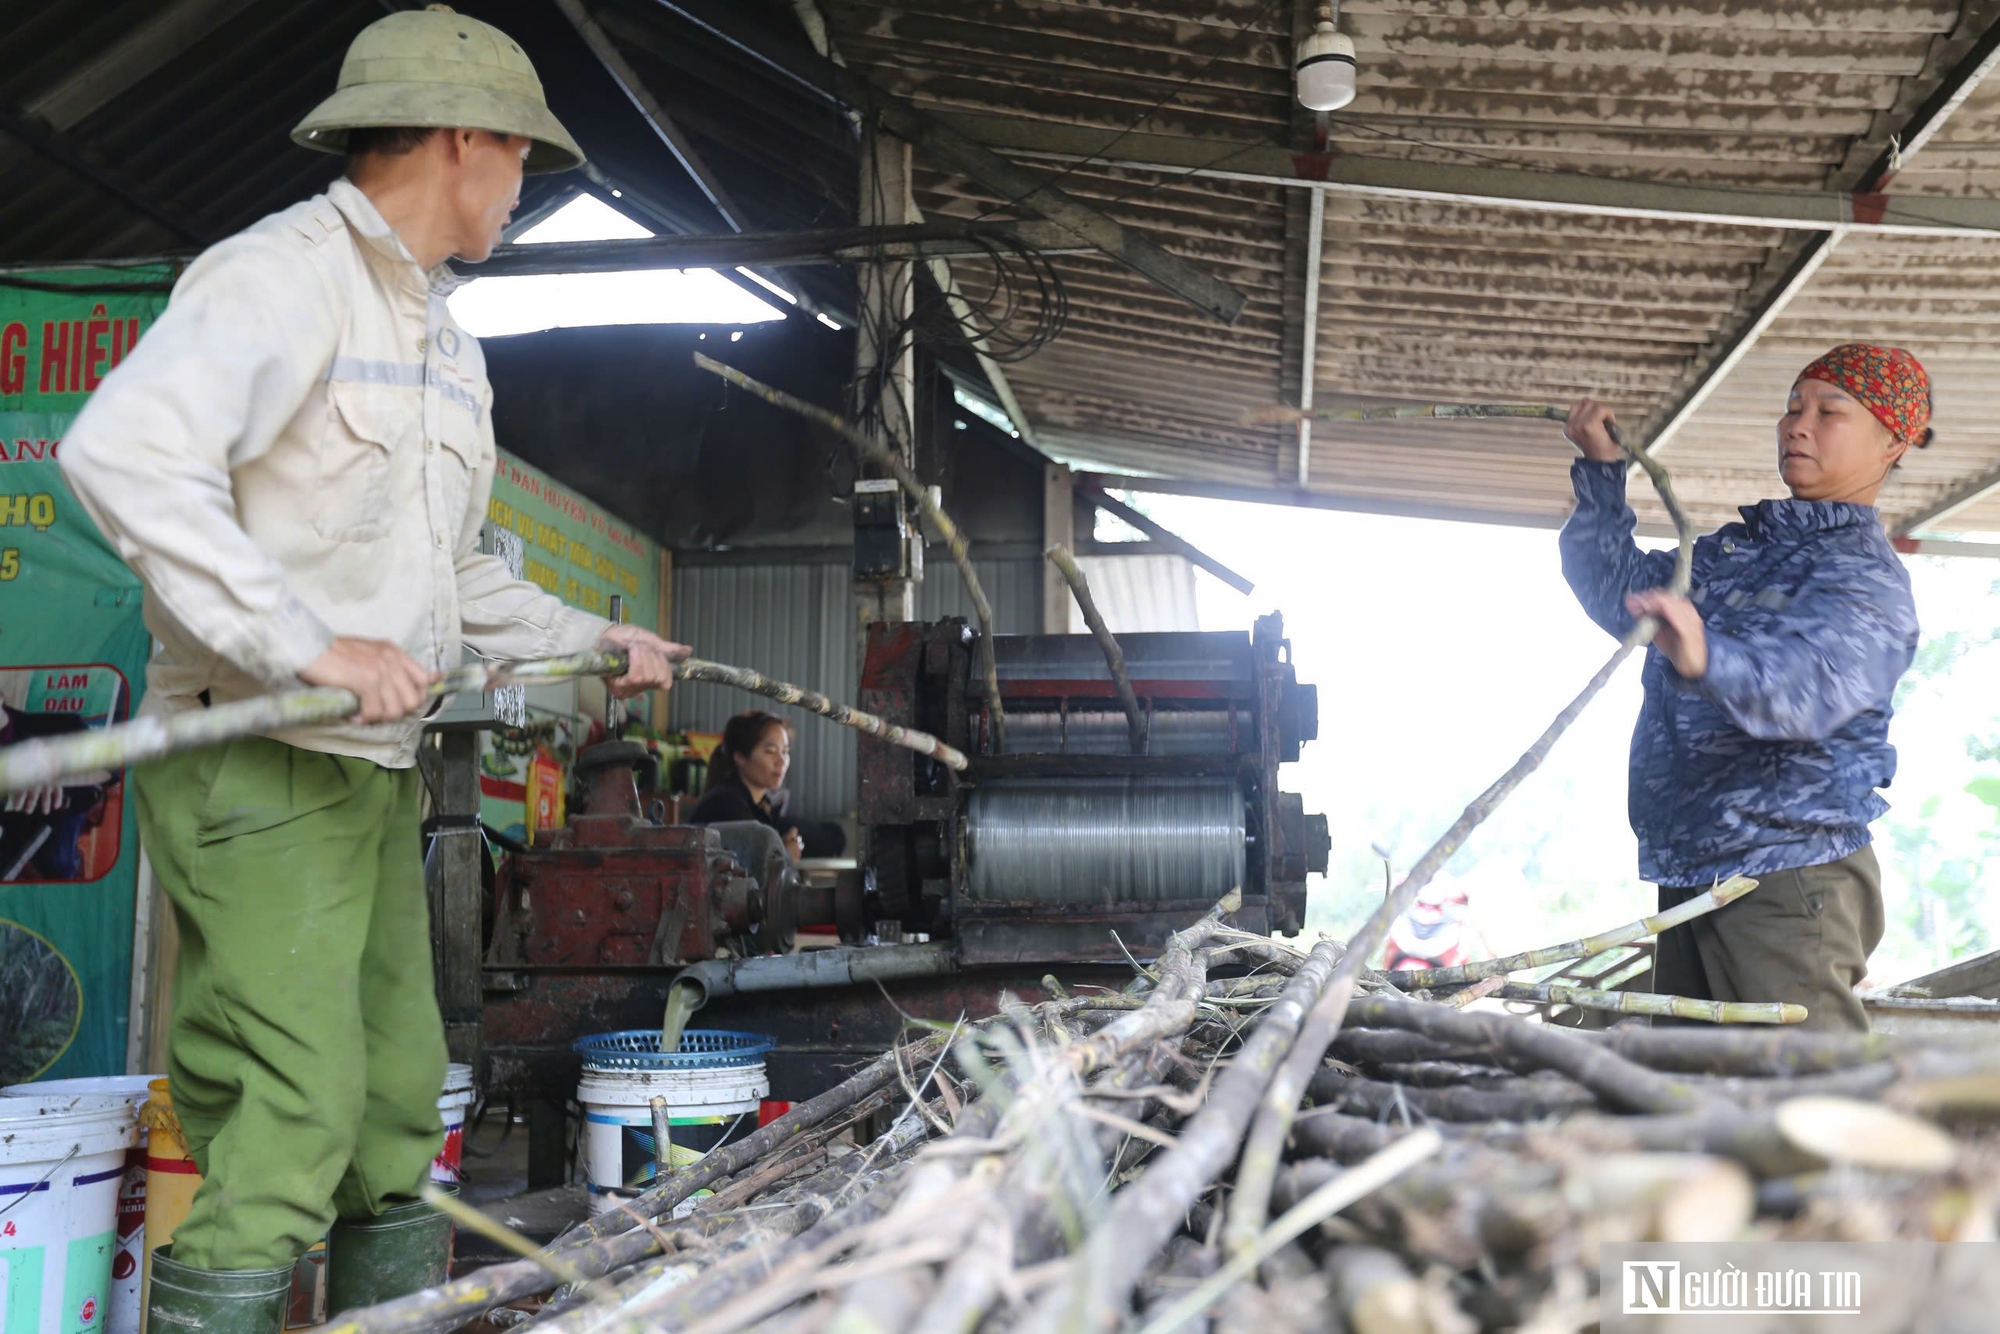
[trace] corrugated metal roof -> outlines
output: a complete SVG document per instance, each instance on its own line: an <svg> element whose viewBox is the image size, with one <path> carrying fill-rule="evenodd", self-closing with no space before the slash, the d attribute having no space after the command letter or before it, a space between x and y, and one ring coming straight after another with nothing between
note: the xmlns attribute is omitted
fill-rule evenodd
<svg viewBox="0 0 2000 1334"><path fill-rule="evenodd" d="M1518 4L1500 0L1347 0L1339 19L1358 51L1359 97L1330 122L1334 150L1371 156L1710 184L1819 189L1846 181L1883 132L1934 86L1961 20L1983 27L1990 7L1937 0L1788 7L1747 0ZM1699 356L1735 327L1761 270L1785 259L1786 232L1339 194L1327 198L1315 377L1320 401L1567 401L1586 393L1614 402L1631 424L1659 414ZM1227 329L1110 261L1058 259L1075 304L1067 335L1009 374L1045 449L1102 468L1249 486L1290 486L1297 472L1294 429L1242 426L1244 410L1297 401L1287 330L1286 258L1301 248L1286 219L1287 188L1093 164L1048 168L1062 186L1246 292L1244 316ZM840 0L827 6L841 54L879 81L976 133L981 115L1279 145L1294 144L1288 69L1292 6L1247 0L1068 4L1060 0ZM1982 392L2000 307L1981 303L1988 242L1851 239L1671 447L1681 490L1705 525L1777 487L1768 440L1790 373L1832 341L1897 338L1937 364L1940 444L1909 462L1883 499L1888 518L1912 514L2000 459ZM1568 509L1567 446L1552 425L1480 422L1316 426L1311 488L1359 505L1406 504L1552 520ZM1896 191L2000 192L2000 150L1991 149L2000 93L1976 93L1896 182ZM927 213L975 217L995 202L959 176L925 168L918 182Z"/></svg>
<svg viewBox="0 0 2000 1334"><path fill-rule="evenodd" d="M1347 0L1339 20L1358 50L1359 97L1329 123L1337 154L1731 187L1850 188L2000 12L1995 0L1858 0L1807 6L1721 0ZM1799 232L1332 193L1326 201L1314 382L1321 402L1609 398L1631 423L1656 419L1797 248ZM1305 192L1294 186L1124 166L1112 141L1090 161L1030 163L1072 193L1238 288L1248 303L1228 328L1106 258L1056 258L1072 302L1064 336L1007 372L1044 449L1104 468L1263 488L1288 488L1298 473L1294 428L1244 425L1244 413L1297 402ZM381 0L265 5L223 0L30 0L8 8L0 101L51 119L92 160L203 236L221 235L323 183L336 164L288 146L283 131L330 86L347 39L385 9ZM1289 82L1295 0L827 0L832 38L849 65L977 137L983 118L1284 149L1302 146ZM1891 521L1905 520L2000 462L1986 391L2000 320L1991 242L1854 236L1850 236L1670 447L1683 488L1704 523L1775 487L1766 439L1788 365L1836 339L1900 339L1936 365L1940 443L1908 464L1883 498ZM853 209L853 130L837 109L665 4L591 0L593 10L760 227L848 222ZM1551 426L1491 423L1316 426L1310 487L1328 502L1550 522L1568 507L1564 446ZM506 27L534 53L557 110L607 169L699 226L713 211L553 7L528 0L466 0L460 8ZM172 234L76 175L0 138L0 259L138 254L175 244ZM1894 179L1897 194L2000 195L2000 87L1977 89ZM187 30L173 53L82 97L79 74L166 18ZM918 152L918 202L936 217L991 216L996 198ZM750 31L799 45L794 7L782 0L697 1ZM2000 502L1956 515L1953 525L2000 529ZM981 265L958 261L960 279L977 288Z"/></svg>
<svg viewBox="0 0 2000 1334"><path fill-rule="evenodd" d="M1851 235L1842 240L1738 367L1693 417L1669 453L1685 499L1711 523L1726 517L1729 505L1768 488L1777 408L1798 368L1832 342L1861 338L1908 347L1922 360L1933 380L1935 443L1908 455L1879 500L1890 527L1935 505L2000 463L2000 240ZM1993 196L2000 193L2000 82L1988 81L1974 90L1941 129L1894 177L1897 195ZM1941 522L1939 532L2000 532L2000 493ZM1658 507L1635 489L1633 498L1652 514Z"/></svg>

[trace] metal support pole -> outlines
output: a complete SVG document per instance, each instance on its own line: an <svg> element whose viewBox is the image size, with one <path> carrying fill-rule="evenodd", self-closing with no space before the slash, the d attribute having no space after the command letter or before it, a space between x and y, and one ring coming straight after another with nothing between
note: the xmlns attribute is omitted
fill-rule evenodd
<svg viewBox="0 0 2000 1334"><path fill-rule="evenodd" d="M478 734L471 729L453 729L441 733L444 822L437 839L438 890L434 926L439 938L441 967L436 982L450 1060L477 1066L481 1050L482 962L482 893L479 815Z"/></svg>
<svg viewBox="0 0 2000 1334"><path fill-rule="evenodd" d="M850 416L867 432L877 435L911 467L915 466L914 341L904 332L914 308L913 269L910 260L884 260L859 266L861 316L856 347L855 378L857 398ZM909 144L871 128L864 135L861 148L859 222L863 226L907 226L916 212L911 183L911 152ZM915 588L921 580L922 539L919 527L910 524L902 577L885 579L857 572L854 587L858 644L865 643L865 627L871 623L915 620ZM873 412L862 398L874 382L882 389Z"/></svg>
<svg viewBox="0 0 2000 1334"><path fill-rule="evenodd" d="M1076 546L1074 480L1070 468L1052 463L1044 467L1043 537L1044 547L1059 546L1072 550ZM1070 634L1071 595L1061 572L1051 563L1045 563L1042 572L1041 608L1041 633L1053 635Z"/></svg>
<svg viewBox="0 0 2000 1334"><path fill-rule="evenodd" d="M1325 205L1325 191L1313 188L1310 196L1303 293L1304 309L1299 397L1302 411L1311 412L1314 400L1316 343ZM1297 484L1301 489L1309 486L1312 433L1312 417L1306 416L1298 422Z"/></svg>

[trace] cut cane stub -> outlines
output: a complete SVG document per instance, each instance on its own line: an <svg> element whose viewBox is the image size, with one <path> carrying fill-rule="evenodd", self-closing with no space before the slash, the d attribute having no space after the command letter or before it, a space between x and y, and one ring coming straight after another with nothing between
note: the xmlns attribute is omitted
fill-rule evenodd
<svg viewBox="0 0 2000 1334"><path fill-rule="evenodd" d="M1958 1146L1949 1135L1929 1122L1878 1105L1835 1096L1809 1096L1789 1100L1778 1107L1774 1116L1780 1133L1793 1146L1831 1162L1887 1171L1934 1173L1949 1169L1958 1159Z"/></svg>
<svg viewBox="0 0 2000 1334"><path fill-rule="evenodd" d="M1715 887L1712 894L1719 905L1725 905L1738 899L1756 889L1759 883L1755 878L1736 876Z"/></svg>
<svg viewBox="0 0 2000 1334"><path fill-rule="evenodd" d="M1655 1242L1723 1242L1736 1238L1750 1225L1756 1210L1755 1186L1745 1169L1732 1160L1708 1154L1634 1151L1595 1156L1568 1178L1565 1193L1573 1206L1592 1214L1627 1215L1632 1219L1633 1239Z"/></svg>
<svg viewBox="0 0 2000 1334"><path fill-rule="evenodd" d="M1708 1166L1672 1187L1659 1202L1654 1213L1651 1240L1666 1243L1719 1243L1736 1239L1751 1225L1756 1213L1756 1187L1748 1172L1733 1160L1712 1159Z"/></svg>

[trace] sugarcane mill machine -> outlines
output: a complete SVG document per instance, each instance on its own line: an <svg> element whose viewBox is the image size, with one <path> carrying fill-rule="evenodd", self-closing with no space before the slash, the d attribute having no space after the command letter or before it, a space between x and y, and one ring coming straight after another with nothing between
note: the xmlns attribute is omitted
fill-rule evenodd
<svg viewBox="0 0 2000 1334"><path fill-rule="evenodd" d="M1130 978L1127 952L1143 958L1235 886L1243 892L1233 923L1249 931L1296 934L1304 923L1307 875L1327 868L1328 824L1279 787L1279 768L1317 735L1317 690L1298 681L1278 615L1242 633L1134 633L1118 638L1146 726L1140 754L1102 651L1091 636L999 636L992 642L1004 720L998 727L984 696L977 632L961 619L870 626L858 706L891 722L928 731L970 757L964 773L909 750L858 737L860 864L829 886L808 886L764 826L693 827L663 823L664 808L648 796L643 747L614 741L580 754L577 779L587 794L567 824L501 859L484 921L481 1067L488 1096L561 1103L579 1069L569 1044L586 1034L658 1026L670 984L694 987L703 1025L776 1035L769 1065L774 1097L807 1097L892 1040L904 1013L950 1019L993 1012L1002 991L1031 992L1052 963L1077 980ZM791 952L796 930L837 929L841 946Z"/></svg>
<svg viewBox="0 0 2000 1334"><path fill-rule="evenodd" d="M1144 752L1135 754L1104 655L1090 636L998 637L993 650L1004 715L1003 742L996 748L994 715L979 704L973 631L962 621L876 625L870 631L860 707L930 730L976 759L962 776L927 758L864 739L861 746L859 818L866 832L871 908L902 927L952 939L960 965L1117 960L1124 949L1156 951L1166 937L1235 886L1244 892L1235 923L1250 931L1298 934L1304 922L1307 873L1326 870L1329 840L1325 817L1305 814L1301 797L1280 791L1277 768L1317 735L1317 691L1297 681L1279 616L1260 619L1251 637L1227 633L1128 634L1118 639L1144 718Z"/></svg>

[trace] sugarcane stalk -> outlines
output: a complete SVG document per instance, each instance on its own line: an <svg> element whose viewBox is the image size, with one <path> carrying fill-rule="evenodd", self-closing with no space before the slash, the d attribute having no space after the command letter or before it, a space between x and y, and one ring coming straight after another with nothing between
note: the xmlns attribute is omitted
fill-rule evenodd
<svg viewBox="0 0 2000 1334"><path fill-rule="evenodd" d="M1382 976L1404 990L1459 986L1493 976L1565 962L1597 954L1653 936L1733 902L1757 888L1757 880L1738 875L1670 909L1593 936L1499 958L1450 967L1389 971Z"/></svg>
<svg viewBox="0 0 2000 1334"><path fill-rule="evenodd" d="M1636 1112L1689 1112L1702 1109L1714 1100L1695 1085L1640 1066L1568 1030L1526 1022L1511 1015L1460 1011L1439 1005L1380 997L1366 997L1354 999L1347 1012L1352 1023L1373 1027L1399 1027L1446 1041L1462 1049L1510 1053L1536 1066L1566 1075L1613 1107Z"/></svg>
<svg viewBox="0 0 2000 1334"><path fill-rule="evenodd" d="M549 1334L630 1334L665 1328L683 1328L762 1284L774 1265L801 1255L880 1216L896 1193L890 1186L910 1170L911 1160L899 1153L857 1174L837 1165L794 1192L794 1202L759 1221L753 1236L718 1263L704 1265L687 1281L634 1293L628 1304L612 1307L597 1303L570 1311L545 1326ZM922 1141L922 1121L911 1116L903 1149Z"/></svg>
<svg viewBox="0 0 2000 1334"><path fill-rule="evenodd" d="M1504 999L1548 1005L1560 1005L1625 1014L1664 1016L1722 1024L1792 1024L1804 1022L1808 1016L1807 1007L1792 1003L1721 1002L1646 992L1608 991L1557 984L1535 984L1507 983L1497 993Z"/></svg>
<svg viewBox="0 0 2000 1334"><path fill-rule="evenodd" d="M1847 1069L1888 1058L1903 1052L1906 1043L1883 1034L1819 1033L1787 1028L1654 1028L1623 1026L1606 1031L1570 1030L1572 1035L1602 1047L1630 1061L1661 1072L1700 1075L1786 1077ZM1330 1050L1339 1058L1370 1068L1401 1062L1474 1059L1524 1072L1538 1067L1510 1053L1493 1051L1480 1040L1465 1041L1430 1038L1416 1032L1351 1025L1339 1034Z"/></svg>
<svg viewBox="0 0 2000 1334"><path fill-rule="evenodd" d="M144 716L123 724L26 742L0 749L0 793L56 785L65 777L127 766L244 737L351 718L361 705L357 696L343 689L316 686L166 715ZM924 754L960 772L969 766L963 753L927 733L896 725L808 690L751 670L689 657L674 666L676 678L723 683L802 708L895 745ZM589 676L616 677L629 670L626 653L594 651L526 662L465 665L444 674L426 692L427 703L456 693L492 690L515 684L546 683Z"/></svg>
<svg viewBox="0 0 2000 1334"><path fill-rule="evenodd" d="M1567 411L1559 407L1525 404L1464 404L1431 403L1421 404L1367 407L1324 407L1309 409L1282 406L1249 410L1241 415L1245 425L1287 425L1307 420L1356 421L1431 419L1540 419L1566 421Z"/></svg>
<svg viewBox="0 0 2000 1334"><path fill-rule="evenodd" d="M725 684L818 714L840 725L850 727L894 745L928 756L956 771L964 771L970 763L962 752L926 732L891 723L879 717L840 703L820 693L771 678L753 670L692 658L675 665L676 678Z"/></svg>
<svg viewBox="0 0 2000 1334"><path fill-rule="evenodd" d="M1205 918L1171 937L1158 962L1162 979L1138 1009L1124 1013L1089 1037L1062 1050L1062 1061L1080 1075L1109 1066L1128 1053L1189 1027L1194 1020L1196 1004L1205 991L1205 960L1197 960L1196 951L1213 929L1213 920Z"/></svg>
<svg viewBox="0 0 2000 1334"><path fill-rule="evenodd" d="M1501 1067L1458 1060L1425 1060L1421 1061L1384 1063L1372 1067L1369 1073L1383 1082L1421 1088L1442 1088L1488 1084L1498 1080L1512 1080L1518 1077Z"/></svg>
<svg viewBox="0 0 2000 1334"><path fill-rule="evenodd" d="M916 1163L881 1226L883 1236L850 1256L850 1260L864 1263L917 1234L962 1238L976 1223L976 1213L959 1207L940 1214L948 1200L968 1193L962 1188L992 1174L993 1155L934 1157ZM975 1145L995 1135L1022 1104L1017 1072L1011 1071L989 1083L942 1142ZM882 1334L897 1328L921 1306L929 1290L927 1273L913 1276L902 1287L894 1307L903 1319L885 1320L886 1312L871 1313ZM836 1325L850 1325L861 1314L856 1305L867 1298L852 1289L833 1314Z"/></svg>
<svg viewBox="0 0 2000 1334"><path fill-rule="evenodd" d="M898 1080L897 1054L892 1050L846 1080L732 1144L714 1150L625 1203L627 1208L603 1213L559 1236L546 1251L588 1277L598 1277L640 1262L658 1252L662 1243L637 1221L659 1219L689 1197L782 1148ZM544 1264L523 1260L488 1267L466 1276L362 1311L343 1313L322 1334L444 1334L496 1306L548 1290L550 1285ZM935 1056L943 1040L933 1036L905 1048L904 1057Z"/></svg>
<svg viewBox="0 0 2000 1334"><path fill-rule="evenodd" d="M838 433L866 461L889 472L917 504L944 541L964 583L981 630L979 661L996 751L1004 751L1005 719L998 683L993 645L994 625L990 604L974 569L968 541L898 453L834 413L760 381L732 367L697 352L693 354L696 366L720 377L772 405L804 417Z"/></svg>
<svg viewBox="0 0 2000 1334"><path fill-rule="evenodd" d="M1261 1261L1278 1248L1435 1154L1443 1145L1443 1138L1428 1126L1388 1146L1368 1160L1342 1172L1307 1196L1241 1249L1190 1294L1148 1323L1140 1334L1172 1334L1209 1307L1232 1286L1250 1275Z"/></svg>
<svg viewBox="0 0 2000 1334"><path fill-rule="evenodd" d="M1897 1055L1906 1049L1906 1041L1883 1034L1824 1033L1793 1030L1716 1030L1623 1026L1591 1036L1593 1041L1625 1058L1661 1071L1691 1074L1786 1077L1827 1072L1861 1066Z"/></svg>
<svg viewBox="0 0 2000 1334"><path fill-rule="evenodd" d="M1316 1105L1378 1117L1396 1117L1400 1110L1446 1121L1531 1121L1553 1116L1563 1116L1596 1106L1593 1094L1567 1081L1515 1079L1483 1087L1438 1087L1404 1086L1323 1070L1311 1080L1306 1091Z"/></svg>
<svg viewBox="0 0 2000 1334"><path fill-rule="evenodd" d="M1115 1195L1109 1210L1072 1258L1073 1282L1053 1289L1035 1307L1025 1327L1027 1334L1047 1334L1070 1329L1107 1330L1146 1266L1178 1228L1193 1203L1243 1147L1242 1137L1273 1074L1296 1039L1305 1015L1338 966L1339 951L1317 946L1280 996L1259 1018L1255 1027L1216 1080L1205 1103L1182 1128L1175 1147L1159 1155L1140 1178Z"/></svg>
<svg viewBox="0 0 2000 1334"><path fill-rule="evenodd" d="M1084 573L1067 547L1054 543L1046 549L1045 556L1059 571L1075 597L1087 627L1104 653L1118 699L1127 716L1131 750L1134 755L1144 755L1147 750L1147 722L1129 677L1121 647L1105 621L1095 602Z"/></svg>
<svg viewBox="0 0 2000 1334"><path fill-rule="evenodd" d="M1615 990L1627 982L1653 970L1654 960L1651 954L1640 951L1612 960L1600 968L1592 969L1591 965L1623 950L1609 951L1604 955L1594 956L1563 970L1573 984L1586 984L1601 990ZM1487 980L1505 982L1506 978Z"/></svg>
<svg viewBox="0 0 2000 1334"><path fill-rule="evenodd" d="M0 793L58 785L64 778L104 770L118 770L153 759L285 729L344 721L361 709L359 696L335 687L310 687L170 714L142 716L121 724L23 742L0 750ZM471 663L442 674L426 691L426 704L456 693L491 690L514 684L557 681L589 676L621 676L629 669L624 651L590 651L540 660L497 664Z"/></svg>

